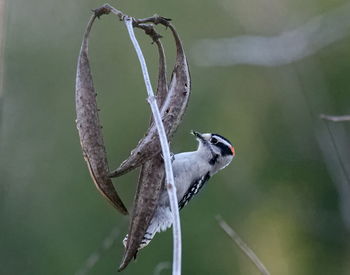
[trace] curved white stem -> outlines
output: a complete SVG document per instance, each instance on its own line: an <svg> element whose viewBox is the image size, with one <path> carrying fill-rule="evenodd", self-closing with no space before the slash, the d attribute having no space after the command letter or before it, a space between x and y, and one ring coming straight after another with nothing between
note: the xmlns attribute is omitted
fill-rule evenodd
<svg viewBox="0 0 350 275"><path fill-rule="evenodd" d="M128 30L129 35L139 59L148 95L148 99L156 125L158 132L165 165L166 179L166 185L169 197L171 210L174 218L173 225L173 275L181 275L181 231L179 213L177 198L170 155L169 145L160 113L154 94L149 77L146 63L141 49L134 33L133 26L133 22L131 17L126 17L123 19Z"/></svg>

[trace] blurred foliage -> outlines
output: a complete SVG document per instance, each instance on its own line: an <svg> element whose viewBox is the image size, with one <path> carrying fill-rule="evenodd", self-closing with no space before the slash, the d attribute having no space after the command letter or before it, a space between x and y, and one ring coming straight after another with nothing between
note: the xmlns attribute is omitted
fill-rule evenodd
<svg viewBox="0 0 350 275"><path fill-rule="evenodd" d="M174 153L195 149L196 143L188 131L219 132L235 144L237 155L231 165L212 179L199 198L195 199L182 213L183 243L183 274L258 274L255 268L219 228L213 216L220 213L260 257L272 274L334 274L350 274L349 226L346 222L350 209L344 207L344 200L350 199L341 189L337 173L339 164L324 123L317 118L319 113L350 114L350 50L350 37L346 38L301 61L274 68L247 66L204 68L191 65L193 92L187 113L171 147ZM102 255L88 274L115 274L122 254L121 240L127 229L128 221L107 204L94 187L83 159L75 126L74 91L76 61L84 29L92 9L105 3L96 1L8 0L7 5L7 34L5 52L5 76L0 145L0 172L1 176L0 203L0 274L74 274L84 265L87 258L100 247L103 240L116 225L120 232L116 244ZM111 168L115 168L128 154L147 127L150 112L138 62L123 25L111 16L105 16L93 27L90 48L94 78ZM111 4L131 15L145 17L155 13L172 18L188 50L199 38L216 38L247 34L271 35L297 26L313 16L341 5L343 1L240 0L198 1L158 1L118 1ZM171 230L157 236L149 247L141 252L137 261L129 266L124 274L152 274L158 264L172 260ZM127 204L131 207L137 176L136 172L114 181ZM138 31L152 76L156 78L157 66L156 48ZM343 123L328 127L336 137L349 137L349 124ZM168 65L170 72L174 55L174 48L168 32L161 28L170 58ZM347 169L346 153L349 149L349 138L338 147ZM160 274L170 274L169 269Z"/></svg>

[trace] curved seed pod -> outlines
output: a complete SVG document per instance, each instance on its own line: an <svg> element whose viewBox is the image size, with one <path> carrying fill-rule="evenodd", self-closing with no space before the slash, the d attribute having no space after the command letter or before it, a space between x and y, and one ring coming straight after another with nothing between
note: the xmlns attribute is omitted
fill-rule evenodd
<svg viewBox="0 0 350 275"><path fill-rule="evenodd" d="M167 71L165 58L164 49L162 44L159 39L155 41L157 45L159 57L159 69L158 76L157 91L156 95L157 101L157 103L160 109L163 105L165 100L168 93L167 75ZM153 116L151 116L150 123L151 126L153 120Z"/></svg>
<svg viewBox="0 0 350 275"><path fill-rule="evenodd" d="M169 23L166 24L171 30L175 40L177 51L176 59L168 94L161 109L161 113L166 133L169 140L170 140L181 121L187 105L190 94L190 75L188 65L182 43L174 27ZM132 151L130 156L115 170L110 175L110 177L117 177L126 173L136 168L160 152L160 148L158 134L156 127L153 123L147 132L146 136L140 140L136 148Z"/></svg>
<svg viewBox="0 0 350 275"><path fill-rule="evenodd" d="M142 167L139 177L139 182L134 202L134 208L131 222L128 234L128 239L122 260L118 271L125 269L130 262L136 255L139 247L158 203L159 196L161 192L162 184L165 178L164 165L164 161L160 154L145 163Z"/></svg>
<svg viewBox="0 0 350 275"><path fill-rule="evenodd" d="M161 189L165 176L164 164L163 159L160 153L159 153L143 164L139 176L138 185L134 200L134 207L128 233L128 239L122 261L118 271L124 270L129 263L136 254L155 210L157 205ZM166 68L164 50L161 42L158 39L154 42L157 44L159 56L159 66L157 92L157 102L159 107L161 107L165 101L168 90L166 75ZM153 121L152 115L150 123Z"/></svg>
<svg viewBox="0 0 350 275"><path fill-rule="evenodd" d="M96 93L94 88L88 56L88 37L93 23L96 17L94 14L90 20L87 27L82 44L78 60L76 79L76 88L75 92L76 112L77 117L76 122L84 158L87 163L91 176L97 188L106 199L118 210L123 214L128 214L127 210L117 193L108 175L109 171L105 147L104 145L100 122L99 121L98 110L96 100Z"/></svg>

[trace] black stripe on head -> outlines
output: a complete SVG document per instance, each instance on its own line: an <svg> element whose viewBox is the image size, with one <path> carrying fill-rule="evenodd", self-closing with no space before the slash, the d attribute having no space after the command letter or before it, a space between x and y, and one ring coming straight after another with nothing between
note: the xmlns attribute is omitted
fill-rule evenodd
<svg viewBox="0 0 350 275"><path fill-rule="evenodd" d="M222 156L233 155L231 148L227 145L221 142L219 142L213 145L214 146L215 146L219 148L221 152L221 154Z"/></svg>
<svg viewBox="0 0 350 275"><path fill-rule="evenodd" d="M212 137L218 137L229 143L231 146L232 144L229 140L222 136L218 134L212 134Z"/></svg>

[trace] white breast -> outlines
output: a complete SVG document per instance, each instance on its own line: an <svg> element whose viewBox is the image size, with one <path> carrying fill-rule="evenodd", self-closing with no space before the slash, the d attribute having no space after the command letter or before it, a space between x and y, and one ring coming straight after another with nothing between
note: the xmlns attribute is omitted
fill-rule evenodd
<svg viewBox="0 0 350 275"><path fill-rule="evenodd" d="M208 162L204 159L198 157L198 150L193 152L189 152L181 153L175 155L175 159L173 163L173 167L175 184L177 189L177 193L178 201L181 200L184 195L189 188L193 181L201 177L206 174L211 167Z"/></svg>

